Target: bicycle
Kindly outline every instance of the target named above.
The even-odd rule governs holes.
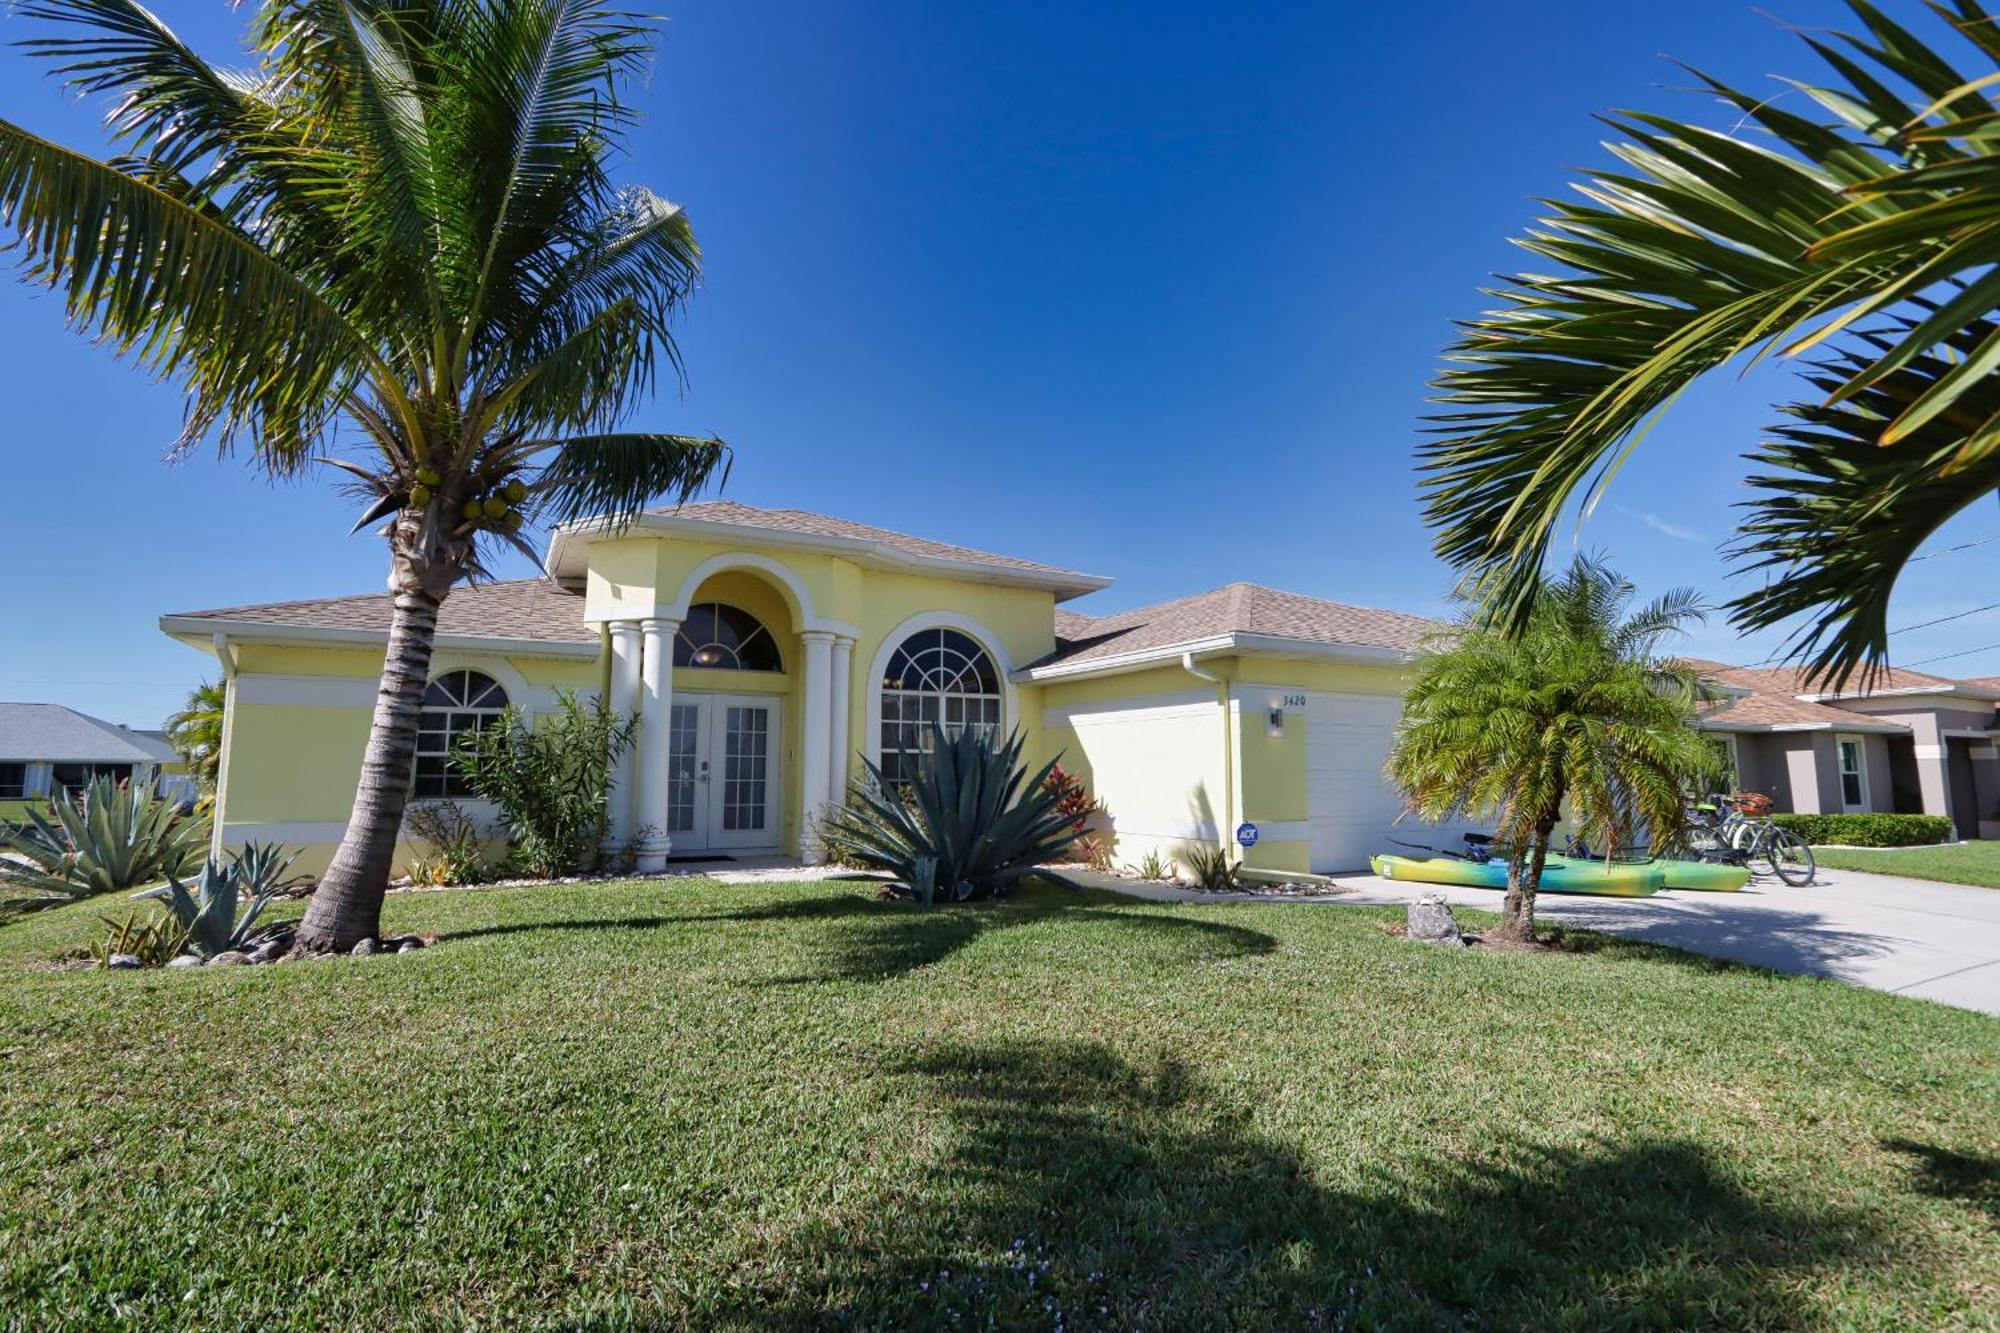
[[[1688,824],[1677,851],[1691,858],[1746,866],[1754,873],[1772,875],[1791,887],[1803,887],[1813,883],[1817,866],[1810,846],[1799,836],[1776,825],[1771,816],[1773,805],[1768,795],[1742,792],[1714,795],[1689,807]]]

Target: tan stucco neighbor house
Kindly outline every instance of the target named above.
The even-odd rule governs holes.
[[[1381,776],[1414,649],[1432,621],[1239,583],[1143,609],[1091,618],[1063,605],[1109,584],[1102,577],[805,512],[714,501],[649,513],[623,529],[587,522],[557,531],[545,558],[549,577],[460,588],[444,604],[412,795],[423,800],[467,795],[445,759],[454,738],[511,705],[531,715],[551,708],[557,689],[607,697],[617,711],[638,716],[637,742],[618,775],[609,841],[654,870],[671,858],[812,853],[814,818],[873,760],[894,778],[920,749],[928,723],[1023,731],[1035,762],[1061,754],[1105,804],[1120,862],[1201,843],[1244,843],[1248,866],[1284,872],[1360,869],[1397,817],[1399,803]],[[229,699],[216,815],[219,846],[273,840],[307,848],[302,870],[323,867],[344,830],[384,652],[391,605],[384,594],[168,614],[163,631],[219,659]]]
[[[2000,679],[1950,679],[1905,669],[1888,669],[1866,683],[1837,692],[1814,690],[1795,667],[1744,668],[1699,661],[1693,663],[1732,696],[1703,717],[1701,725],[1727,743],[1741,787],[1770,794],[1780,810],[1807,813],[1872,812],[1929,813],[1951,817],[1960,837],[2000,836],[2000,754],[1996,754]]]

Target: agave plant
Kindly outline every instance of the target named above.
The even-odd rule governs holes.
[[[243,845],[231,858],[231,867],[238,877],[241,889],[255,896],[264,897],[281,895],[305,882],[307,876],[288,876],[287,872],[302,853],[298,850],[287,851],[281,844],[249,842]]]
[[[1207,892],[1219,893],[1232,892],[1238,888],[1238,869],[1228,848],[1211,844],[1196,844],[1189,847],[1181,856],[1195,884]]]
[[[929,905],[941,896],[950,902],[1002,896],[1031,872],[1064,883],[1037,866],[1060,858],[1078,834],[1072,820],[1058,809],[1060,795],[1046,786],[1053,762],[1030,778],[1020,760],[1025,741],[1018,731],[998,746],[971,728],[952,736],[934,722],[929,749],[906,784],[890,784],[877,764],[865,761],[870,781],[851,790],[849,807],[834,814],[824,835],[848,863],[893,875],[907,894]]]
[[[182,818],[178,805],[136,782],[123,789],[116,778],[100,775],[80,791],[55,799],[48,815],[30,807],[25,813],[25,823],[0,829],[0,885],[27,891],[29,895],[9,903],[15,911],[55,905],[96,894],[129,889],[185,872],[203,855],[209,833],[205,820]]]
[[[212,856],[206,861],[192,889],[174,876],[165,885],[134,896],[141,899],[156,898],[162,900],[181,929],[186,932],[188,949],[205,958],[243,947],[259,915],[277,890],[267,885],[254,892],[239,916],[239,904],[246,884],[237,864],[225,864]]]

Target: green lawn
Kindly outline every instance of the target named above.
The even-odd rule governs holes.
[[[1996,888],[2000,888],[2000,841],[1977,841],[1954,845],[1895,850],[1813,848],[1817,864],[1831,868],[1867,871]]]
[[[90,904],[0,927],[0,1322],[14,1328],[1231,1327],[1991,1327],[2000,1297],[2000,1021],[1940,1006],[1615,942],[1565,955],[1446,953],[1389,938],[1380,912],[1285,904],[1167,906],[1043,895],[1000,907],[924,909],[874,902],[853,886],[725,887],[690,883],[395,895],[388,926],[445,932],[444,944],[414,956],[179,973],[51,974],[19,966],[82,936]]]

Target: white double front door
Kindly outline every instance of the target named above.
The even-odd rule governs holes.
[[[781,700],[770,697],[675,692],[672,701],[668,774],[668,806],[664,819],[675,856],[713,851],[774,850],[780,845],[779,821]]]

